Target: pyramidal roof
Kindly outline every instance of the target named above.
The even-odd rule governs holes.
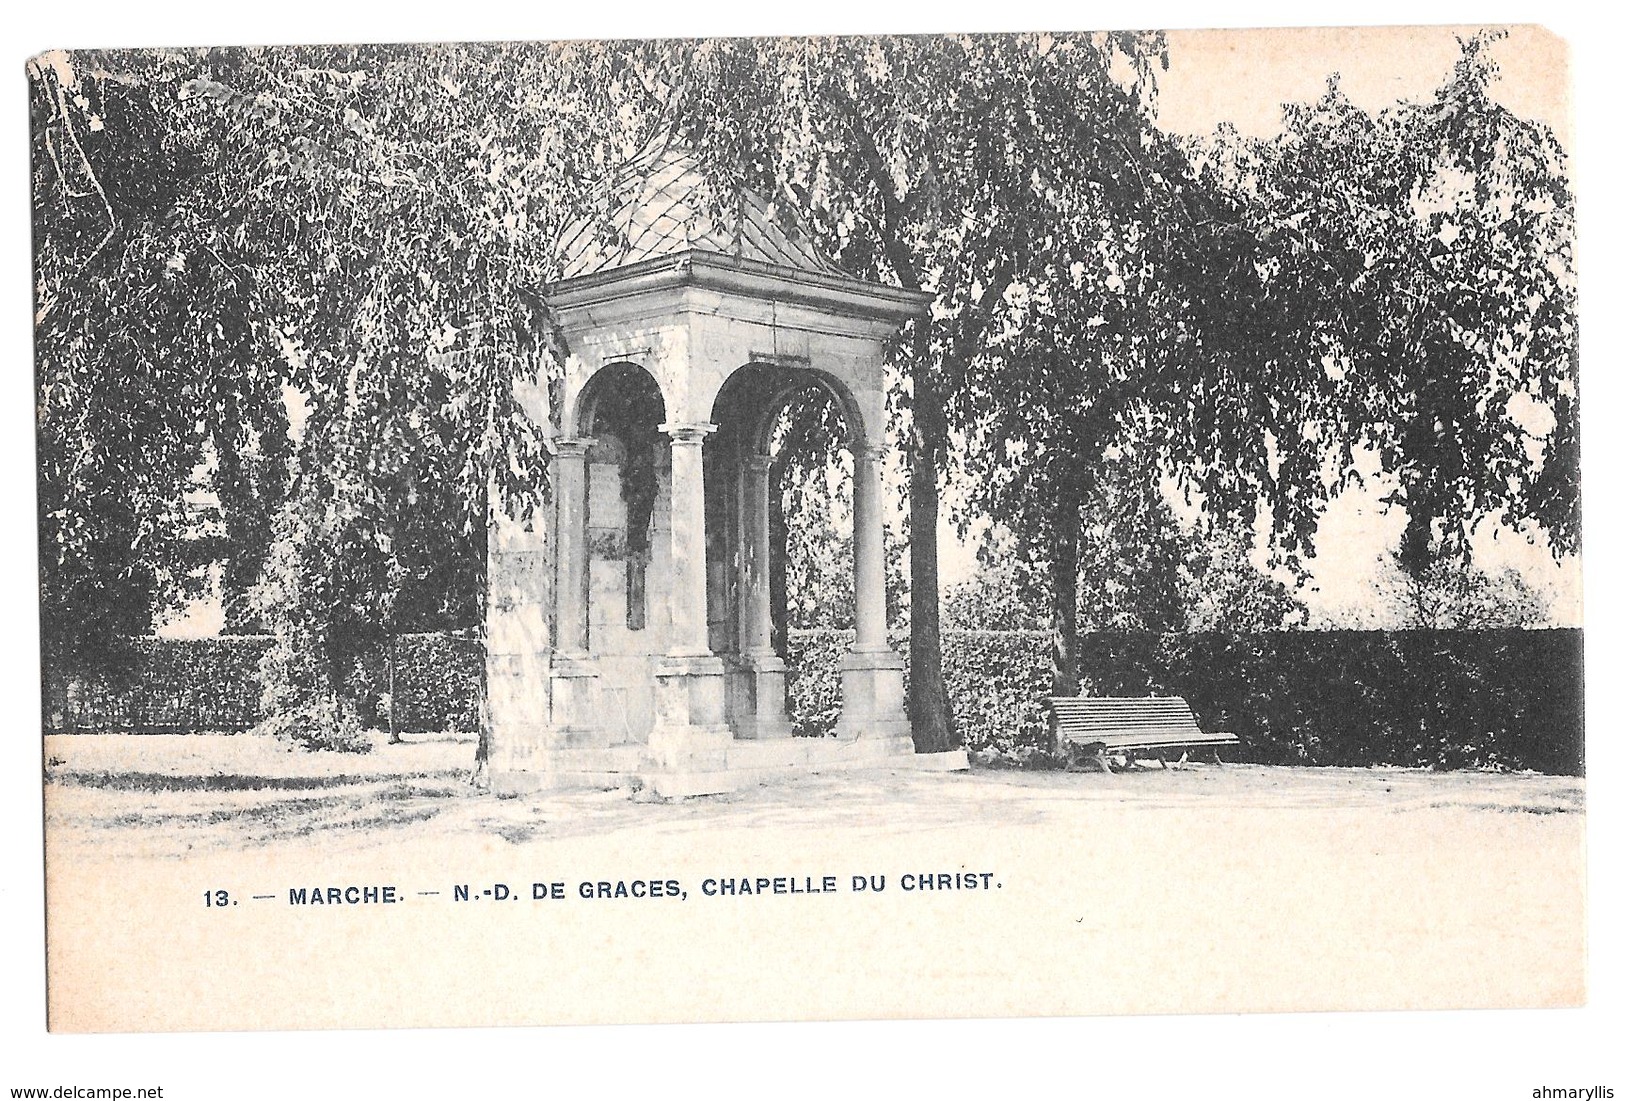
[[[709,252],[820,275],[847,277],[815,244],[797,220],[774,216],[764,196],[745,188],[736,204],[718,203],[715,192],[690,151],[669,146],[632,165],[624,183],[618,185],[607,225],[588,219],[569,227],[560,238],[560,250],[565,259],[560,279],[569,279],[690,251]],[[718,206],[734,208],[717,212]]]

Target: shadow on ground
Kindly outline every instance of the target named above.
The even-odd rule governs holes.
[[[52,844],[176,857],[190,851],[248,849],[304,839],[359,848],[438,838],[463,844],[498,839],[513,845],[651,829],[676,837],[722,829],[785,832],[831,830],[897,838],[942,830],[1019,828],[1084,812],[1220,810],[1447,812],[1554,815],[1584,812],[1584,782],[1575,778],[1497,773],[1436,773],[1417,770],[1190,765],[1102,774],[979,769],[963,773],[831,772],[715,796],[666,801],[636,790],[548,792],[503,798],[475,789],[458,746],[396,746],[360,759],[251,752],[253,745],[188,738],[166,756],[151,740],[120,745],[98,738],[53,744],[46,776],[47,816]]]

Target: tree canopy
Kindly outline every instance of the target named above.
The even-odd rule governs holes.
[[[1334,413],[1339,467],[1331,483],[1340,487],[1353,479],[1353,449],[1370,448],[1400,485],[1392,500],[1408,517],[1398,556],[1404,569],[1420,574],[1442,557],[1466,558],[1473,529],[1492,516],[1519,530],[1544,532],[1555,554],[1576,550],[1579,538],[1574,212],[1565,153],[1548,127],[1516,116],[1490,95],[1497,73],[1489,48],[1501,35],[1482,33],[1464,40],[1455,67],[1431,97],[1370,114],[1350,103],[1334,75],[1318,102],[1288,106],[1284,131],[1271,141],[1248,141],[1224,132],[1200,153],[1205,170],[1234,201],[1253,233],[1286,246],[1278,263],[1300,297],[1297,309],[1327,340],[1326,374],[1341,380]]]
[[[1171,542],[1146,531],[1143,509],[1111,509],[1089,521],[1090,502],[1099,493],[1129,501],[1164,487],[1198,506],[1206,524],[1246,539],[1262,521],[1273,562],[1302,573],[1323,509],[1334,496],[1360,482],[1356,452],[1370,449],[1399,482],[1391,501],[1408,517],[1399,560],[1419,577],[1442,559],[1463,558],[1474,527],[1492,517],[1548,538],[1555,554],[1578,538],[1571,202],[1563,154],[1547,128],[1514,117],[1490,97],[1492,35],[1461,42],[1461,58],[1436,94],[1371,115],[1350,104],[1333,78],[1325,98],[1287,108],[1285,129],[1273,140],[1244,140],[1231,129],[1200,141],[1177,141],[1158,132],[1147,114],[1128,116],[1138,129],[1133,187],[1075,179],[1073,191],[1044,195],[1043,217],[1055,228],[1051,254],[1026,267],[992,309],[998,316],[958,381],[960,459],[969,477],[963,521],[986,514],[998,522],[993,534],[1034,567],[1048,567],[1057,633],[1056,692],[1077,690],[1075,578],[1140,578],[1130,603],[1143,616],[1164,605],[1177,560]],[[1129,569],[1121,562],[1125,547],[1149,556],[1168,547],[1163,570]]]
[[[84,637],[143,633],[156,609],[185,595],[184,578],[158,576],[166,563],[195,571],[211,556],[225,559],[226,600],[288,641],[283,681],[311,686],[302,698],[345,697],[356,652],[387,627],[463,626],[478,622],[486,523],[492,506],[524,519],[546,492],[544,435],[516,399],[515,382],[545,380],[557,360],[534,288],[555,264],[551,240],[595,198],[577,184],[645,139],[615,105],[613,77],[638,51],[475,45],[437,48],[333,47],[50,55],[33,63],[40,401],[42,584],[48,634],[76,646]],[[184,494],[194,469],[203,468],[224,520],[225,545],[202,546]]]
[[[937,548],[939,481],[948,465],[954,430],[993,388],[976,357],[1013,287],[1078,245],[1076,213],[1095,191],[1165,202],[1145,191],[1140,148],[1163,43],[1159,35],[1126,33],[716,42],[699,47],[681,90],[682,133],[724,177],[732,165],[739,178],[796,211],[849,272],[937,295],[930,322],[913,324],[897,356],[903,375],[894,400],[909,450],[910,710],[917,748],[930,751],[958,744],[941,670]]]
[[[909,458],[910,711],[921,750],[956,742],[941,669],[936,542],[940,484],[956,479],[968,514],[990,517],[1025,571],[1046,574],[1060,691],[1076,684],[1079,599],[1150,611],[1178,575],[1250,586],[1251,532],[1263,532],[1275,565],[1302,570],[1325,502],[1360,481],[1358,455],[1377,453],[1408,519],[1399,562],[1417,580],[1441,561],[1463,560],[1474,527],[1493,519],[1545,537],[1558,555],[1579,545],[1572,208],[1565,154],[1550,132],[1495,103],[1489,35],[1463,40],[1460,60],[1431,97],[1369,114],[1331,84],[1318,102],[1290,107],[1280,136],[1177,139],[1156,126],[1157,75],[1168,61],[1161,35],[1114,33],[406,47],[359,46],[51,54],[31,62],[42,603],[48,648],[69,649],[135,633],[221,570],[230,628],[271,628],[282,711],[311,707],[309,726],[356,721],[358,652],[382,632],[480,624],[485,530],[495,510],[524,521],[546,497],[546,426],[531,422],[515,387],[551,384],[565,354],[538,289],[561,270],[560,231],[586,220],[606,227],[617,180],[659,141],[691,147],[724,206],[752,186],[853,275],[934,293],[931,317],[911,325],[894,353],[893,414]],[[1151,541],[1171,556],[1130,593],[1106,593],[1125,549]],[[831,451],[802,449],[798,477],[777,485],[780,505]],[[1170,497],[1201,518],[1194,534],[1167,527]]]

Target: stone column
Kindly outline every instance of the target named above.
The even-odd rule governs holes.
[[[587,539],[588,503],[586,463],[588,452],[595,441],[587,438],[556,439],[553,469],[553,492],[556,509],[554,615],[555,651],[552,664],[552,722],[555,743],[561,746],[591,745],[600,740],[601,711],[598,705],[598,669],[589,652],[587,600],[590,564]]]
[[[835,731],[840,738],[886,739],[897,752],[912,751],[903,687],[903,660],[886,639],[882,466],[884,453],[880,448],[865,447],[854,450],[854,556],[855,642],[841,662],[842,714]]]
[[[767,455],[751,454],[743,458],[740,475],[740,546],[741,660],[749,673],[749,712],[740,719],[739,737],[758,739],[790,736],[791,725],[786,712],[786,665],[772,647],[772,612],[769,521],[770,459]]]
[[[884,534],[882,510],[882,469],[883,453],[880,449],[862,448],[854,452],[853,518],[853,538],[856,651],[877,652],[888,648],[886,633]]]
[[[701,449],[706,436],[715,431],[716,425],[668,423],[659,427],[671,440],[670,531],[670,573],[665,580],[672,625],[666,653],[656,666],[656,720],[647,745],[651,765],[668,773],[667,782],[678,784],[671,789],[693,793],[705,789],[702,774],[715,774],[726,768],[726,751],[733,738],[725,717],[724,664],[710,649],[708,636],[704,469]],[[672,774],[683,774],[688,778],[678,783]]]
[[[766,455],[753,454],[745,457],[741,463],[740,522],[742,631],[741,652],[748,653],[772,650],[771,633],[772,629],[771,586],[769,563],[770,543],[768,502],[770,459]]]
[[[717,428],[711,424],[664,424],[658,427],[671,438],[670,534],[671,544],[670,584],[671,634],[667,655],[674,657],[712,657],[709,646],[705,525],[705,495],[702,451],[703,439]]]

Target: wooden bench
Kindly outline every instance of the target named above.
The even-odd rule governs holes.
[[[1093,752],[1104,771],[1111,772],[1109,757],[1121,757],[1125,766],[1137,756],[1153,756],[1166,768],[1169,749],[1212,748],[1215,763],[1219,763],[1217,747],[1239,744],[1239,739],[1231,733],[1203,733],[1186,701],[1178,697],[1050,697],[1047,701],[1051,710],[1053,742],[1058,752],[1067,742]]]

